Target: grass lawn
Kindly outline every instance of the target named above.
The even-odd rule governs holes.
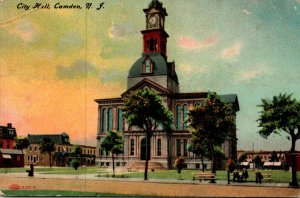
[[[291,180],[291,172],[287,172],[279,170],[271,170],[273,171],[265,170],[261,170],[262,173],[268,173],[272,175],[273,182],[278,183],[289,183]],[[149,171],[148,174],[148,178],[153,179],[179,179],[179,175],[176,170],[169,170],[165,171],[159,171],[153,172]],[[198,172],[199,171],[191,170],[183,170],[181,174],[181,178],[185,180],[192,180],[193,178],[193,173]],[[135,173],[130,173],[122,174],[126,177],[131,178],[143,178],[144,174],[143,172],[139,172]],[[216,180],[227,180],[227,171],[217,171],[216,178]],[[255,182],[255,174],[251,169],[247,172],[249,173],[249,178],[246,180],[249,182]],[[297,172],[297,177],[300,183],[300,172]],[[231,181],[232,179],[232,173],[231,175]]]
[[[34,170],[36,173],[53,174],[86,174],[97,173],[98,167],[79,167],[78,170],[73,169],[75,168],[69,167],[51,167],[53,168],[45,167],[36,167],[38,168],[34,168]],[[29,168],[0,168],[0,173],[22,173],[26,172]]]
[[[20,196],[24,197],[29,196],[75,196],[91,196],[96,197],[94,196],[101,197],[125,197],[123,196],[130,197],[134,197],[138,196],[139,197],[143,197],[143,195],[135,195],[115,194],[103,193],[89,192],[85,192],[69,191],[65,191],[39,190],[2,190],[3,193],[7,196]]]

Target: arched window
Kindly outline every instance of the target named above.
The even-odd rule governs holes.
[[[106,119],[107,121],[106,115],[107,117],[106,113],[106,109],[103,109],[102,112],[102,130],[103,132],[106,131],[106,121],[107,123]]]
[[[123,115],[122,117],[123,112],[122,114],[122,109],[118,109],[118,126],[117,130],[119,131],[123,131]]]
[[[131,139],[130,144],[130,155],[133,156],[134,154],[134,139]]]
[[[181,106],[179,105],[177,105],[176,112],[177,118],[176,116],[177,124],[177,130],[182,130],[182,125],[181,110]]]
[[[113,121],[112,118],[113,120],[112,112],[112,108],[109,108],[108,111],[108,131],[111,131],[112,129]]]
[[[188,116],[188,107],[186,103],[183,107],[183,119],[184,123],[183,126],[183,130],[187,130],[187,121],[186,123]]]
[[[157,156],[161,156],[161,139],[158,139],[157,142]]]

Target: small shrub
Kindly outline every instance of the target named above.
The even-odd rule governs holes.
[[[75,159],[74,159],[70,162],[70,166],[74,168],[76,171],[80,165],[79,161]]]

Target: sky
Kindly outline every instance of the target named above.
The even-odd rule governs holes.
[[[16,128],[19,136],[27,136],[27,134],[45,134],[66,132],[70,135],[71,143],[95,145],[97,129],[97,105],[93,99],[117,97],[126,90],[127,77],[130,67],[142,54],[142,35],[140,31],[145,29],[145,16],[143,9],[147,7],[151,0],[62,0],[58,1],[48,0],[38,1],[50,4],[51,9],[31,9],[37,1],[32,0],[0,0],[0,126],[11,122]],[[238,94],[240,110],[237,114],[237,127],[238,149],[251,150],[289,150],[291,145],[284,134],[280,136],[272,135],[266,140],[259,136],[258,131],[259,104],[262,98],[270,98],[281,93],[287,93],[300,100],[300,0],[235,0],[231,1],[219,0],[161,0],[168,13],[165,29],[170,36],[168,40],[168,61],[175,61],[181,92],[198,92],[215,91],[220,94]],[[52,8],[56,2],[63,4],[81,4],[82,9],[69,10]],[[31,6],[28,10],[16,9],[19,2]],[[85,2],[92,2],[94,6],[90,10],[85,9]],[[95,9],[104,1],[104,8],[97,10]],[[296,148],[300,148],[298,141]]]

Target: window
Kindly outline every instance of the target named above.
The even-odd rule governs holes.
[[[181,156],[181,141],[182,140],[178,139],[176,141],[176,146],[177,156]]]
[[[26,160],[30,161],[30,156],[28,154],[28,159]]]
[[[161,139],[158,139],[157,142],[157,156],[161,156]]]
[[[35,146],[34,149],[34,151],[37,151],[37,146]]]
[[[186,123],[188,116],[188,107],[186,103],[183,107],[183,111],[184,115],[183,113],[183,119],[184,123],[183,126],[183,130],[187,130],[187,123]]]
[[[188,154],[188,148],[187,139],[184,139],[184,156],[187,156]]]
[[[102,112],[102,130],[103,132],[106,131],[106,119],[107,121],[106,116],[106,109],[103,109]]]
[[[122,114],[122,109],[118,109],[118,129],[116,130],[121,131],[123,131],[123,115],[122,117],[123,112]]]
[[[181,114],[181,106],[179,105],[177,105],[176,111],[177,115],[176,120],[177,118],[177,130],[182,130]]]
[[[113,121],[112,118],[113,120],[112,113],[112,108],[109,108],[108,111],[108,131],[111,131],[112,129]]]
[[[130,155],[133,156],[134,154],[134,139],[131,139],[130,148]]]

